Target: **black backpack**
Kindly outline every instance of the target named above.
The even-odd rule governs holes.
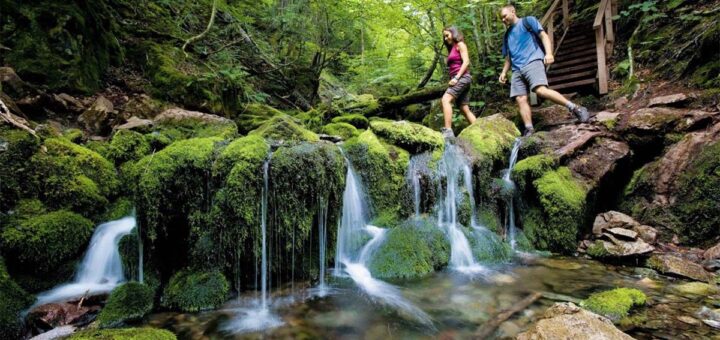
[[[529,23],[526,19],[526,17],[522,17],[521,21],[526,30],[531,33],[533,39],[539,48],[546,54],[546,52],[539,35],[532,28]],[[504,45],[506,49],[508,56],[510,56],[510,49],[508,45],[508,36],[511,28],[507,28],[504,37]]]

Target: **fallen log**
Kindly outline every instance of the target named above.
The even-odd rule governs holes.
[[[376,116],[380,115],[388,111],[401,108],[409,105],[421,103],[441,98],[448,86],[436,86],[438,87],[425,88],[402,95],[387,97],[381,97],[376,102],[372,102],[362,106],[358,106],[348,109],[351,111],[357,111],[367,117]]]
[[[510,308],[503,311],[487,322],[478,328],[475,334],[475,338],[484,339],[490,336],[499,326],[501,324],[517,313],[525,309],[543,296],[543,294],[539,292],[535,292],[525,298]]]

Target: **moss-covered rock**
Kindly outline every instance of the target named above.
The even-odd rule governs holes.
[[[369,121],[364,115],[360,114],[349,114],[340,116],[332,118],[332,123],[346,123],[352,125],[358,129],[367,129],[369,125]]]
[[[76,128],[73,128],[65,130],[62,133],[62,137],[74,143],[80,143],[83,141],[84,135],[82,130]]]
[[[85,216],[90,217],[100,212],[108,203],[108,199],[114,195],[119,186],[119,181],[113,164],[98,154],[86,148],[61,138],[49,138],[43,144],[47,151],[36,153],[31,160],[32,169],[31,173],[32,189],[50,208],[64,208],[79,212]]]
[[[105,306],[101,311],[97,319],[101,328],[111,328],[123,325],[129,323],[139,321],[148,313],[152,310],[154,294],[151,288],[146,285],[135,282],[130,282],[117,287],[113,290],[108,299]]]
[[[392,144],[400,147],[414,154],[443,148],[443,139],[440,133],[424,126],[406,121],[394,121],[382,119],[374,119],[370,121],[370,127],[375,134]]]
[[[71,211],[61,210],[29,218],[16,225],[10,225],[5,228],[0,236],[2,240],[2,248],[12,268],[16,268],[20,271],[30,274],[42,275],[56,271],[65,262],[77,258],[86,247],[94,228],[93,222]]]
[[[485,228],[473,228],[466,232],[475,259],[484,263],[501,263],[510,260],[512,253],[512,249],[509,243],[503,242],[497,234]]]
[[[40,148],[40,140],[26,131],[15,129],[5,125],[0,125],[0,158],[0,168],[4,169],[0,173],[0,211],[6,211],[12,207],[27,189],[27,174],[32,168],[29,161],[32,156]]]
[[[414,221],[408,220],[400,226],[388,230],[384,243],[379,247],[372,260],[369,267],[374,276],[381,278],[414,278],[426,275],[447,265],[450,255],[450,245],[442,231],[427,220]]]
[[[161,301],[162,305],[169,308],[186,312],[195,312],[219,307],[228,298],[229,285],[226,279],[222,273],[218,271],[194,272],[188,270],[184,270],[173,275],[166,287]]]
[[[310,142],[319,141],[319,137],[313,132],[308,130],[292,117],[288,115],[279,115],[272,118],[255,130],[249,133],[251,134],[258,135],[270,140],[290,142],[297,142],[306,141]]]
[[[129,130],[118,130],[112,137],[105,155],[111,161],[118,165],[130,160],[137,160],[147,155],[151,152],[151,148],[150,144],[141,133]]]
[[[522,212],[522,218],[524,230],[528,238],[540,249],[561,252],[572,252],[576,246],[576,239],[585,218],[585,205],[587,190],[583,182],[574,178],[569,169],[564,166],[555,170],[547,172],[532,183],[537,193],[539,204],[537,208],[530,208]]]
[[[408,187],[406,183],[405,176],[409,162],[409,153],[401,148],[383,143],[371,130],[367,130],[357,137],[347,141],[345,145],[347,155],[356,171],[360,176],[370,198],[370,207],[376,216],[382,213],[388,213],[400,216],[407,216],[412,210],[412,202]]]
[[[154,119],[154,130],[166,135],[172,140],[191,138],[218,137],[225,139],[230,139],[237,136],[238,130],[237,125],[231,120],[217,115],[204,113],[203,112],[186,110],[178,108],[170,108],[157,115]]]
[[[338,136],[346,140],[359,135],[358,130],[354,126],[347,123],[341,123],[331,123],[324,126],[321,131],[322,133],[333,136]]]
[[[258,128],[270,119],[276,116],[284,114],[282,112],[265,104],[251,103],[246,106],[230,117],[236,122],[240,134],[246,134]]]
[[[172,333],[166,330],[151,328],[125,328],[121,329],[89,329],[75,333],[68,338],[70,340],[176,340],[176,336]]]
[[[465,129],[458,135],[458,139],[466,143],[471,154],[475,158],[480,162],[501,162],[506,159],[513,144],[515,139],[520,136],[520,132],[511,121],[504,118],[501,115],[497,114],[487,117],[479,118],[471,125]]]
[[[16,283],[12,279],[9,275],[5,266],[4,260],[0,256],[0,338],[5,339],[14,339],[21,338],[22,322],[21,312],[31,305],[34,300],[32,296],[27,293]]]
[[[589,297],[581,302],[581,306],[616,321],[628,316],[630,311],[634,307],[639,307],[644,305],[647,299],[645,294],[641,291],[637,289],[627,288],[617,288],[615,289],[593,294]]]
[[[539,154],[520,160],[513,169],[512,176],[513,180],[519,188],[523,189],[537,179],[543,176],[547,172],[555,168],[556,160],[551,156],[544,154]]]

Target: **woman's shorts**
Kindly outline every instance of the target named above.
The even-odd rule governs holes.
[[[455,98],[457,105],[467,105],[469,102],[469,95],[472,81],[472,77],[467,71],[458,81],[455,85],[449,87],[445,92],[451,95]]]

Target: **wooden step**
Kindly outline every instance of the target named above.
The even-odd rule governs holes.
[[[590,44],[565,44],[563,41],[563,47],[562,45],[558,53],[558,56],[571,53],[585,50],[590,49],[595,49],[595,45],[594,43]]]
[[[597,70],[590,70],[568,74],[559,76],[551,77],[548,80],[550,84],[560,83],[566,81],[573,79],[586,79],[590,78],[594,79],[597,74]]]
[[[550,85],[550,88],[554,90],[558,90],[575,87],[580,86],[595,84],[596,83],[596,79],[592,78],[593,79],[585,79],[577,81],[566,83]]]
[[[578,35],[568,36],[563,40],[563,44],[568,43],[574,43],[582,41],[589,41],[593,42],[595,41],[595,37],[588,34],[580,34]]]
[[[574,72],[582,71],[592,69],[597,70],[597,64],[595,60],[591,61],[593,62],[578,65],[574,66],[558,68],[553,64],[548,72],[548,76],[554,76],[561,75]]]
[[[553,68],[557,68],[559,69],[570,66],[574,66],[580,64],[591,62],[598,62],[596,61],[597,57],[596,54],[580,58],[577,58],[559,62],[557,62],[553,64]]]
[[[584,49],[580,51],[568,53],[561,53],[554,58],[559,62],[569,61],[575,59],[582,58],[588,56],[596,56],[597,52],[595,48],[590,49],[589,47],[588,49]]]

